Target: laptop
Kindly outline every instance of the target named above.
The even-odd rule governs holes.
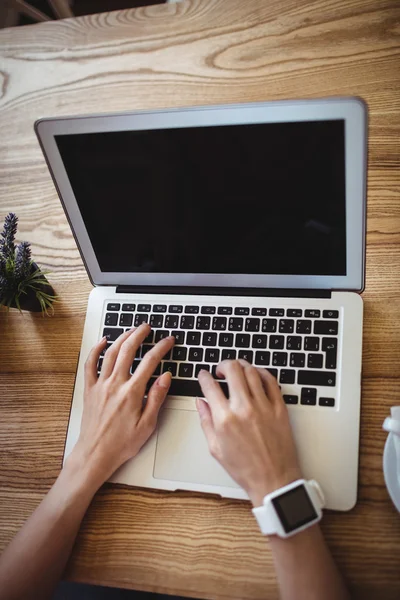
[[[111,482],[167,490],[191,490],[244,500],[248,496],[209,454],[195,406],[195,396],[203,396],[197,378],[200,368],[214,372],[220,360],[240,358],[275,375],[287,405],[304,475],[321,483],[329,509],[350,510],[356,502],[357,494],[363,306],[360,294],[364,286],[366,194],[366,106],[356,97],[173,109],[38,120],[35,130],[93,287],[89,298],[65,448],[66,458],[78,439],[83,405],[84,363],[91,348],[105,334],[110,346],[123,331],[147,321],[153,329],[132,363],[132,373],[153,344],[169,334],[176,336],[176,346],[154,375],[169,370],[172,374],[171,388],[156,431],[137,457],[124,464],[112,477]]]

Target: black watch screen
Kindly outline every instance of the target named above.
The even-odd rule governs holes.
[[[316,519],[318,516],[303,483],[298,486],[271,500],[274,507],[280,519],[286,534],[290,533],[296,529]]]

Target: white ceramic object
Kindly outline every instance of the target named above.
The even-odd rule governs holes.
[[[389,432],[384,451],[383,460],[383,469],[386,486],[393,503],[400,513],[400,406],[391,408],[391,417],[387,417],[383,425],[383,429]]]

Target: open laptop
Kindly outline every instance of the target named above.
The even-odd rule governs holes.
[[[241,357],[258,367],[268,369],[278,378],[290,415],[304,476],[316,479],[323,487],[328,509],[349,510],[356,502],[357,492],[363,304],[360,295],[364,283],[366,168],[366,106],[357,98],[330,99],[246,104],[40,120],[34,127],[94,289],[90,293],[64,456],[68,456],[78,438],[83,404],[84,363],[92,346],[105,334],[111,343],[125,330],[146,321],[153,329],[132,365],[132,373],[145,353],[160,338],[173,333],[177,345],[159,368],[173,373],[170,395],[161,414],[158,430],[136,458],[121,466],[111,481],[152,488],[194,490],[234,498],[247,498],[245,493],[209,454],[195,406],[195,397],[202,394],[196,377],[201,367],[213,371],[222,359]]]

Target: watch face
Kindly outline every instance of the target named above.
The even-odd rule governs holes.
[[[286,534],[290,533],[296,529],[314,520],[318,517],[304,485],[300,484],[299,486],[271,500],[281,522]]]

